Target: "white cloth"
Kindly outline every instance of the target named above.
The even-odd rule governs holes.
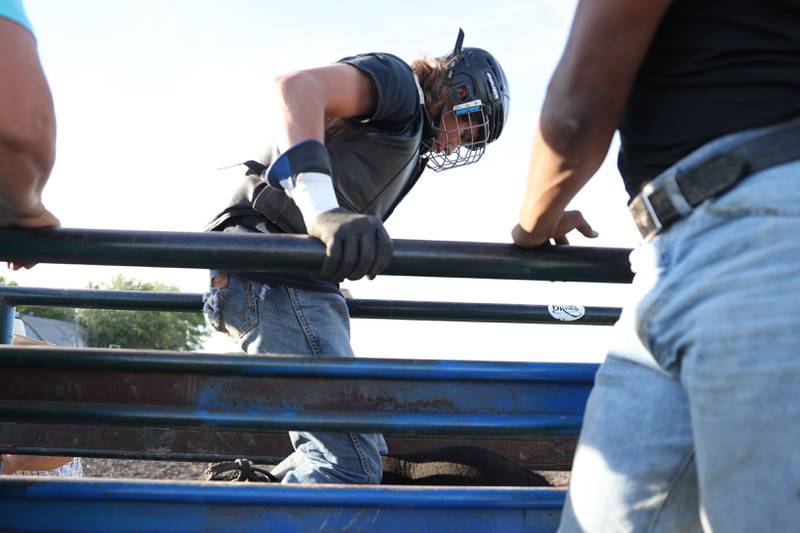
[[[289,194],[302,213],[306,227],[310,228],[317,216],[322,213],[339,207],[331,177],[327,174],[316,172],[305,172],[297,175],[294,186],[290,191],[286,189]]]

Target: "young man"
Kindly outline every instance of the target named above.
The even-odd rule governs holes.
[[[590,237],[596,234],[577,211],[564,211],[567,204],[600,166],[616,128],[621,132],[620,171],[631,198],[630,209],[645,241],[632,255],[636,300],[625,308],[617,327],[619,336],[599,372],[587,408],[561,531],[795,531],[800,520],[800,456],[796,449],[800,434],[800,303],[800,246],[800,75],[800,3],[782,0],[582,0],[578,6],[567,47],[550,83],[534,145],[529,172],[528,190],[513,238],[519,246],[538,246],[552,239],[561,244],[573,228]]]
[[[487,144],[499,138],[507,118],[509,101],[508,85],[504,72],[492,55],[478,48],[462,48],[462,31],[453,52],[446,57],[416,61],[410,66],[391,54],[375,53],[347,57],[331,65],[277,77],[275,101],[281,116],[276,139],[262,161],[249,161],[247,178],[229,206],[209,225],[208,230],[308,234],[326,244],[326,255],[320,275],[214,272],[204,308],[211,325],[237,339],[246,353],[260,353],[352,357],[347,306],[338,289],[338,281],[378,275],[390,264],[393,245],[382,224],[428,166],[439,171],[472,163],[480,158]],[[380,483],[382,471],[381,454],[387,451],[381,434],[290,432],[295,452],[275,470],[285,483]]]

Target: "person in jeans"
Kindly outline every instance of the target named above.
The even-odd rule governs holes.
[[[526,196],[512,237],[517,246],[532,247],[552,241],[566,245],[566,234],[575,228],[589,238],[597,235],[580,212],[567,210],[567,204],[602,164],[615,130],[620,132],[619,168],[631,200],[629,206],[644,241],[631,255],[635,294],[616,326],[618,331],[588,402],[560,531],[730,531],[796,531],[800,522],[800,453],[800,401],[800,185],[800,3],[781,0],[580,0],[569,39],[550,83],[534,142]]]
[[[331,65],[286,74],[275,79],[275,102],[279,118],[275,140],[260,160],[247,162],[246,179],[226,208],[207,226],[208,231],[309,234],[325,244],[326,253],[320,274],[247,272],[213,272],[203,308],[212,326],[236,339],[245,353],[351,357],[348,308],[337,284],[342,280],[376,276],[388,267],[392,256],[392,243],[382,224],[427,168],[439,171],[471,164],[481,158],[486,146],[499,137],[507,120],[509,100],[508,82],[497,60],[484,50],[462,46],[464,32],[460,32],[454,50],[445,57],[415,60],[411,65],[388,53],[368,53],[345,58]],[[295,452],[273,471],[285,483],[380,483],[382,473],[381,455],[387,451],[383,437],[379,434],[296,432],[289,433]]]

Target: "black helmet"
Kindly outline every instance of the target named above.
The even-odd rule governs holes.
[[[436,129],[448,131],[445,115],[452,114],[459,119],[454,122],[460,144],[457,148],[448,147],[435,138],[428,148],[427,166],[437,171],[461,166],[475,162],[483,155],[486,145],[497,139],[500,135],[507,120],[509,109],[510,99],[507,79],[501,66],[491,54],[479,48],[462,48],[464,31],[460,29],[453,53],[443,58],[449,65],[446,73],[448,90],[453,108],[447,108],[437,120]]]
[[[459,30],[459,34],[453,51],[447,58],[452,62],[447,74],[449,81],[450,96],[454,105],[479,100],[485,105],[484,110],[489,122],[486,143],[491,143],[499,137],[507,120],[510,101],[508,82],[505,73],[496,59],[488,52],[482,49],[469,47],[462,49],[464,35],[463,30]]]

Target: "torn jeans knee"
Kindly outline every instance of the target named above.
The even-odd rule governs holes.
[[[217,288],[211,288],[208,292],[203,295],[203,313],[208,324],[217,331],[226,332],[225,328],[221,323],[221,315],[219,289]]]

